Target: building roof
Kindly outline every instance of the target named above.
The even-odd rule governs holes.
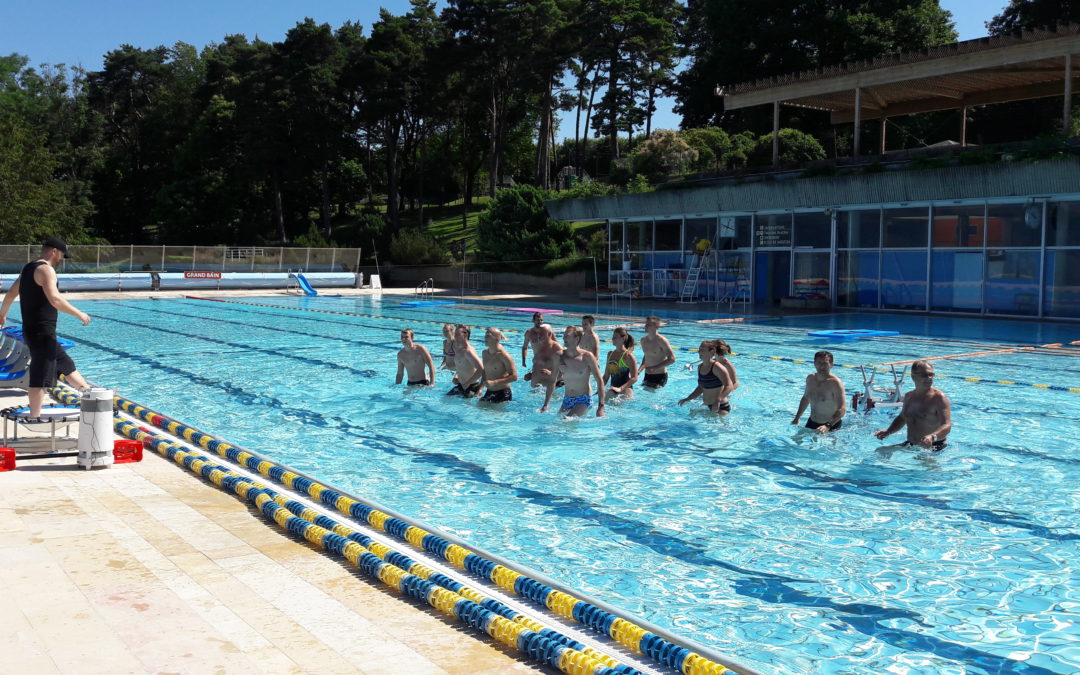
[[[725,110],[732,110],[777,102],[781,104],[830,111],[834,125],[854,120],[855,88],[861,89],[861,116],[863,120],[970,106],[1063,95],[1064,90],[1065,55],[1080,53],[1080,24],[1066,24],[1004,36],[980,38],[921,50],[742,83],[722,88]]]

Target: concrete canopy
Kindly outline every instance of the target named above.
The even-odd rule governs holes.
[[[1071,55],[1080,52],[1080,23],[1007,36],[980,38],[922,50],[743,83],[720,88],[726,111],[767,104],[796,106],[829,111],[834,124],[1018,100],[1071,94],[1073,74]]]

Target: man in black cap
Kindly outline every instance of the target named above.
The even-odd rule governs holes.
[[[6,323],[7,314],[16,297],[22,296],[20,304],[23,327],[23,336],[31,356],[29,371],[29,418],[37,418],[41,413],[45,388],[54,386],[58,374],[64,374],[68,383],[80,390],[89,386],[78,372],[74,363],[56,339],[56,324],[59,310],[76,317],[86,326],[90,323],[90,316],[74,307],[60,295],[54,269],[67,254],[67,243],[56,237],[47,237],[43,243],[40,259],[27,264],[6,294],[0,309],[0,328]]]

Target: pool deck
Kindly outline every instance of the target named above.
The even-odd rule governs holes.
[[[487,673],[550,672],[523,661],[517,653],[484,639],[431,608],[399,595],[308,544],[281,532],[243,502],[154,453],[146,453],[142,462],[86,471],[72,457],[18,462],[15,471],[0,473],[0,643],[3,647],[1,673],[305,673]],[[0,400],[4,406],[25,404],[25,396],[8,390]]]

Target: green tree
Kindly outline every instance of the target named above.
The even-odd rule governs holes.
[[[689,145],[685,139],[673,130],[657,130],[652,136],[635,150],[632,156],[634,171],[641,174],[654,181],[669,175],[679,175],[687,173],[698,159],[698,151]]]
[[[1053,26],[1060,23],[1080,22],[1080,3],[1075,0],[1009,0],[1008,5],[987,23],[987,28],[990,35],[1003,35],[1021,30]]]
[[[478,218],[476,237],[476,248],[481,259],[490,261],[545,260],[561,258],[572,255],[574,251],[572,231],[568,223],[551,220],[543,203],[548,197],[546,192],[529,185],[520,185],[499,191]]]
[[[690,65],[678,76],[676,112],[681,113],[683,129],[726,122],[761,133],[771,129],[771,110],[755,109],[735,115],[721,111],[721,99],[713,94],[716,87],[888,54],[893,54],[956,41],[957,36],[949,12],[940,7],[938,0],[759,0],[747,3],[742,0],[687,0],[685,28],[680,40]],[[790,127],[793,118],[805,119],[804,130],[817,131],[827,127],[826,119],[805,118],[805,113],[784,109],[782,124]]]
[[[795,129],[785,128],[778,131],[779,148],[779,160],[783,163],[800,163],[825,159],[827,155],[821,144],[812,136],[806,133]],[[755,166],[765,166],[771,164],[772,158],[773,137],[771,132],[762,135],[758,138],[753,152],[752,161]]]
[[[697,172],[718,171],[726,168],[725,160],[732,148],[732,141],[726,132],[718,127],[705,127],[703,128],[687,129],[680,132],[681,136],[687,144],[697,152],[697,158],[692,164],[691,170]]]
[[[85,241],[88,237],[82,226],[82,212],[73,206],[64,185],[55,175],[58,164],[45,146],[43,134],[32,129],[12,111],[0,105],[0,240],[10,244],[38,243],[47,235],[57,235],[76,242]]]
[[[400,230],[393,235],[389,247],[391,260],[398,265],[421,264],[439,264],[446,263],[450,256],[448,248],[431,235],[418,228],[408,227]]]

